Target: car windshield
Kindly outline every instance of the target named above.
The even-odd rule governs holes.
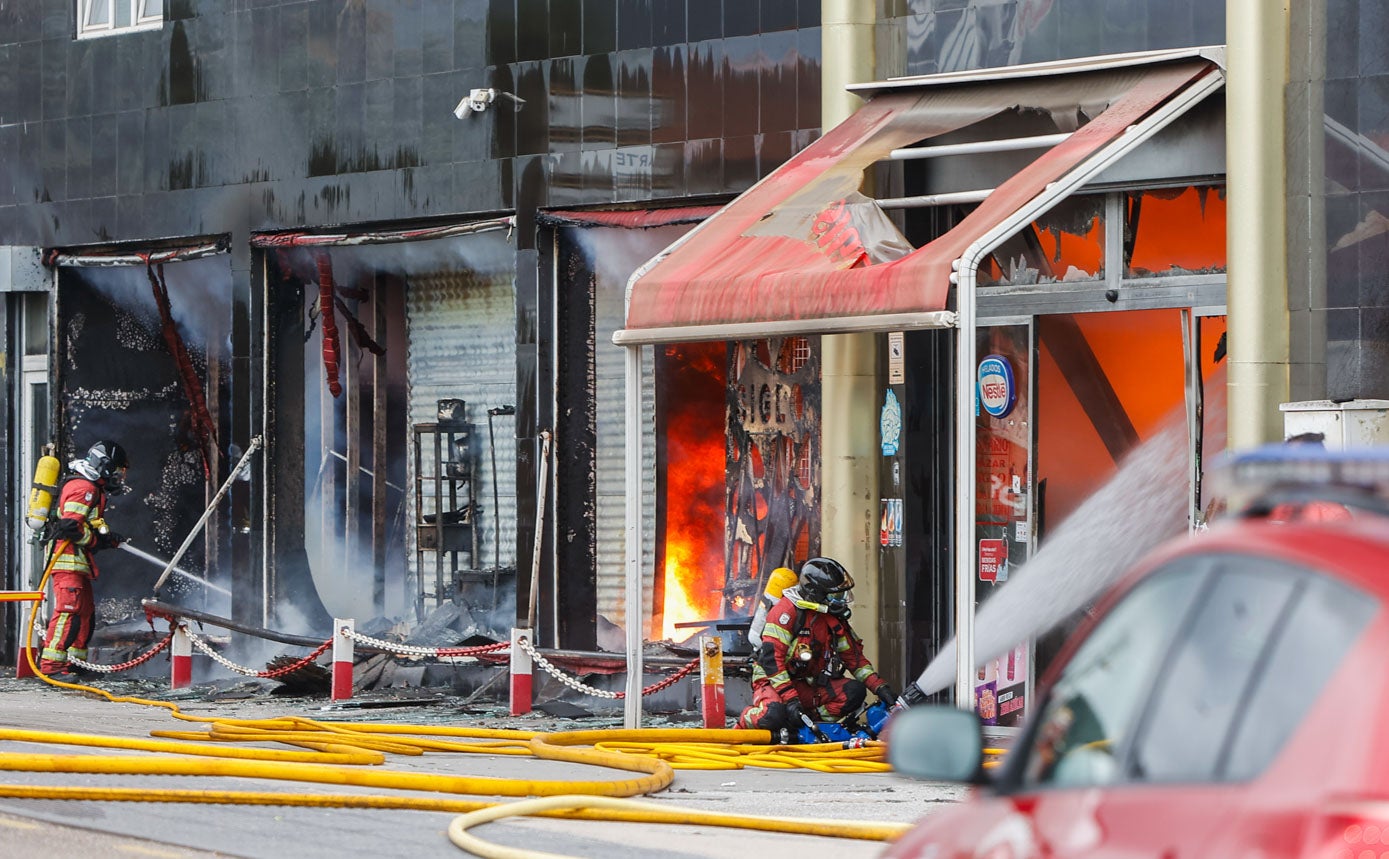
[[[1275,758],[1380,606],[1377,599],[1343,581],[1267,557],[1237,554],[1215,554],[1181,559],[1143,580],[1099,622],[1068,662],[1047,697],[1023,749],[1026,756],[1014,772],[1022,787],[1107,785],[1119,782],[1216,782],[1253,778]]]
[[[1116,777],[1113,752],[1125,740],[1156,663],[1168,648],[1178,621],[1186,612],[1198,589],[1199,569],[1190,565],[1153,574],[1114,608],[1078,649],[1051,691],[1034,733],[1023,775],[1023,785],[1107,783]]]

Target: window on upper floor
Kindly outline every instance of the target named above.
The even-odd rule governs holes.
[[[164,0],[77,0],[77,38],[88,38],[138,30],[157,29],[162,26],[164,13]]]

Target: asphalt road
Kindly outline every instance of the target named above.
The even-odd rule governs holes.
[[[389,810],[0,799],[0,837],[3,855],[225,857],[449,857],[466,856],[445,834],[453,814]],[[914,782],[889,773],[830,774],[801,770],[678,770],[674,785],[648,799],[673,806],[755,815],[909,822],[963,796],[958,786]],[[483,826],[473,832],[494,843],[573,856],[669,857],[695,859],[794,851],[794,856],[844,859],[877,856],[884,847],[881,843],[717,828],[541,819],[513,819]],[[538,713],[511,719],[502,708],[463,711],[450,698],[433,705],[393,709],[324,712],[319,700],[275,698],[252,689],[252,697],[237,701],[207,702],[207,687],[178,694],[180,708],[190,715],[253,719],[295,714],[320,719],[553,731],[617,725],[613,719],[558,719]],[[160,708],[110,702],[76,692],[53,689],[36,680],[18,681],[0,674],[0,726],[146,738],[151,730],[190,729]],[[536,779],[627,778],[626,774],[522,756],[432,754],[419,757],[391,757],[384,767],[398,771]],[[324,793],[384,793],[382,789],[198,776],[114,776],[4,771],[0,782],[14,784],[119,786]],[[100,750],[11,742],[0,751],[69,754],[112,753]],[[152,697],[164,695],[157,685],[96,681],[117,693]],[[649,727],[671,724],[652,718]]]

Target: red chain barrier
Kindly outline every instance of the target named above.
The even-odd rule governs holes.
[[[254,676],[265,678],[273,678],[282,676],[298,670],[313,662],[333,644],[331,637],[311,653],[294,663],[277,669],[256,672]]]
[[[174,633],[171,629],[169,634],[149,651],[138,657],[122,663],[107,666],[103,665],[101,673],[113,673],[130,669],[147,661],[167,647],[172,641]]]
[[[688,664],[666,678],[643,688],[640,694],[644,697],[667,688],[692,672],[699,664],[699,658],[697,657]],[[625,699],[625,690],[615,693],[618,699]]]
[[[499,651],[510,647],[510,642],[498,642],[491,644],[472,647],[454,648],[437,648],[436,657],[469,656]]]

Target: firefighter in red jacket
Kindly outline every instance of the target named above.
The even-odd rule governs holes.
[[[92,581],[99,573],[93,556],[98,550],[118,547],[124,538],[108,529],[103,518],[108,495],[121,494],[129,490],[124,481],[129,462],[125,452],[116,442],[104,440],[93,444],[84,458],[72,461],[68,466],[74,474],[62,485],[58,505],[58,517],[52,522],[51,535],[54,551],[52,580],[55,603],[41,653],[40,670],[47,675],[70,673],[70,659],[85,659],[95,615]]]
[[[869,689],[890,708],[898,698],[863,653],[862,642],[849,625],[847,592],[853,587],[853,579],[839,562],[826,558],[812,558],[802,566],[797,585],[786,589],[769,611],[752,675],[753,703],[738,717],[738,728],[789,729],[793,735],[804,724],[803,715],[814,721],[836,721],[859,714]]]

